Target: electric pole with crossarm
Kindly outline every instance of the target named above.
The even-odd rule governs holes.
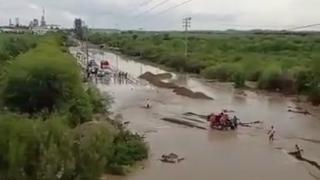
[[[185,55],[187,58],[188,54],[188,36],[187,31],[188,33],[189,28],[191,28],[191,19],[193,18],[189,17],[185,17],[187,18],[183,18],[183,27],[185,31]]]

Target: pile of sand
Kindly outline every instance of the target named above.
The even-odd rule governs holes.
[[[174,92],[179,95],[180,95],[196,99],[208,99],[212,100],[214,99],[210,97],[201,92],[194,92],[189,89],[188,89],[184,87],[177,87],[172,91]]]
[[[156,74],[156,76],[160,79],[171,79],[172,78],[172,74],[170,73],[159,73],[161,74]]]
[[[173,89],[177,87],[178,86],[173,83],[169,83],[161,81],[161,79],[154,74],[149,72],[147,72],[138,77],[147,81],[151,84],[158,87],[165,88]]]
[[[159,76],[150,72],[145,72],[147,73],[142,74],[139,78],[143,79],[147,81],[151,84],[158,87],[163,88],[173,89],[173,92],[177,94],[178,95],[185,96],[190,98],[199,99],[203,99],[212,100],[214,99],[210,97],[201,92],[194,92],[191,90],[184,87],[181,87],[173,83],[167,82],[163,82]]]

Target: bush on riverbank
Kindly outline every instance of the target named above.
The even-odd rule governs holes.
[[[115,165],[120,172],[125,172],[126,166],[133,166],[134,162],[147,156],[147,147],[143,138],[130,132],[119,122],[108,118],[109,107],[111,102],[109,98],[104,99],[96,88],[89,86],[86,91],[80,79],[80,72],[73,58],[68,54],[63,52],[64,47],[63,38],[57,33],[43,37],[37,47],[24,54],[20,55],[8,65],[1,81],[1,93],[0,100],[1,104],[0,117],[0,178],[11,180],[41,180],[54,179],[77,180],[85,179],[98,180],[105,172],[113,172]],[[100,114],[103,119],[93,119],[93,114]]]
[[[13,58],[19,55],[20,54],[25,52],[31,48],[34,48],[36,45],[37,38],[34,36],[27,34],[0,34],[0,61],[9,60],[7,59]]]
[[[144,142],[144,137],[137,134],[134,134],[128,130],[127,131],[126,127],[117,121],[112,119],[111,123],[120,130],[116,136],[113,142],[114,146],[112,146],[111,151],[109,155],[109,160],[106,166],[107,171],[112,174],[123,175],[129,172],[131,167],[133,166],[135,162],[143,160],[147,158],[148,156],[148,148]]]
[[[311,91],[309,95],[309,100],[315,105],[319,105],[320,103],[320,89],[319,85],[315,87],[311,90]]]
[[[38,47],[20,56],[11,64],[6,69],[6,73],[2,85],[3,85],[1,94],[4,105],[12,111],[16,111],[22,113],[27,113],[31,115],[39,113],[44,111],[50,113],[68,108],[83,121],[90,119],[89,113],[90,115],[91,108],[86,99],[88,99],[81,84],[80,73],[71,55],[61,52],[59,42],[56,42],[56,38],[49,37],[44,39],[39,43]]]

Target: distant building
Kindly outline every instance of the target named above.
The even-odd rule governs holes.
[[[38,27],[39,26],[39,22],[38,19],[33,19],[33,27]]]
[[[15,21],[16,22],[15,26],[18,27],[20,26],[19,22],[19,18],[17,17],[16,16]]]
[[[75,34],[79,37],[77,38],[83,39],[83,21],[79,18],[78,18],[74,20],[74,30]]]
[[[40,26],[42,27],[46,27],[45,13],[45,11],[43,8],[43,13],[41,17],[41,22]]]
[[[12,19],[10,17],[9,22],[9,27],[14,27],[13,22],[12,24]]]

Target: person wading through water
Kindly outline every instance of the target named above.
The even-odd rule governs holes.
[[[144,106],[148,109],[152,107],[151,106],[149,98],[147,98],[146,101],[146,105]]]
[[[268,132],[269,137],[269,141],[272,141],[270,142],[274,141],[275,130],[274,126],[271,126],[271,128]]]

